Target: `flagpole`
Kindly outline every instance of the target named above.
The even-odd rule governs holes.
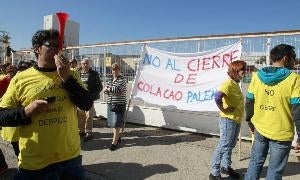
[[[122,135],[124,131],[126,126],[127,121],[127,117],[129,109],[131,104],[132,94],[135,83],[136,77],[138,73],[136,72],[134,80],[132,84],[132,87],[129,100],[128,103],[123,119],[124,122],[123,125],[120,136],[121,138],[121,133]],[[142,48],[142,51],[140,57],[141,59],[144,51],[145,51],[146,45],[145,43]],[[137,71],[139,71],[139,64],[138,62]]]
[[[123,118],[124,118],[124,119],[123,128],[122,126],[121,134],[123,134],[126,124],[127,120],[127,116],[131,102],[131,96],[130,99],[129,99],[127,107]]]

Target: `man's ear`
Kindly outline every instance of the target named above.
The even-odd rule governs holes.
[[[285,64],[289,61],[289,57],[287,55],[282,58],[282,62]]]
[[[34,47],[33,50],[35,54],[40,54],[40,50],[38,46],[36,47]]]

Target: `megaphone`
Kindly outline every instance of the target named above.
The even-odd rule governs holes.
[[[58,19],[59,25],[59,49],[61,50],[63,49],[64,41],[64,35],[65,25],[67,21],[68,15],[68,14],[63,12],[60,12],[56,13]]]

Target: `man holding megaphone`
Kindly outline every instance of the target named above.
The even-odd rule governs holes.
[[[80,154],[80,138],[78,134],[77,107],[87,111],[92,107],[93,99],[89,92],[83,86],[82,82],[70,68],[69,61],[63,56],[59,54],[59,32],[56,30],[40,30],[35,33],[32,38],[32,43],[34,52],[37,59],[37,65],[17,74],[11,81],[6,93],[0,103],[0,122],[7,122],[7,124],[0,124],[1,127],[7,125],[11,122],[17,121],[21,122],[20,133],[19,146],[20,150],[18,166],[19,166],[15,179],[51,179],[59,177],[59,179],[85,179],[84,171]]]

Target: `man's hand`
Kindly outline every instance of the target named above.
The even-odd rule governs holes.
[[[106,86],[104,89],[104,93],[107,94],[109,94],[111,86],[110,88],[110,86]]]
[[[300,150],[300,144],[298,143],[296,143],[294,147],[295,150]]]
[[[54,56],[55,62],[57,69],[57,71],[62,80],[65,81],[70,77],[70,64],[68,60],[62,55],[59,54]]]
[[[292,148],[294,151],[295,149],[295,153],[300,153],[300,143],[297,143],[293,145]],[[298,156],[298,155],[297,154],[297,156]]]
[[[50,105],[50,103],[49,103],[45,100],[36,100],[34,101],[24,108],[26,117],[30,117],[36,114],[42,113],[47,111],[49,109]]]

